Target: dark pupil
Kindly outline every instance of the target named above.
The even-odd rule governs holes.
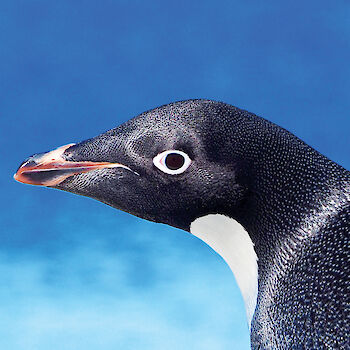
[[[171,153],[166,156],[165,163],[169,170],[177,170],[181,168],[184,164],[185,160],[183,156],[179,154],[175,153]]]

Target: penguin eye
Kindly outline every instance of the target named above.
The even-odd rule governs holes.
[[[181,174],[188,168],[191,163],[191,160],[187,154],[181,151],[175,150],[170,150],[162,152],[153,158],[153,164],[159,169],[165,173],[173,175]]]

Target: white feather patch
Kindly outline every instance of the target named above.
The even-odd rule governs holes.
[[[258,273],[257,256],[254,249],[254,245],[247,232],[236,220],[220,214],[211,214],[199,218],[192,222],[190,229],[191,233],[205,242],[224,259],[232,271],[235,277],[242,294],[245,304],[249,327],[250,327],[256,306],[258,290]]]

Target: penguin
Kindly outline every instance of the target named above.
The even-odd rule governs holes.
[[[318,152],[288,131],[261,117],[225,103],[208,100],[188,100],[168,104],[143,113],[121,125],[100,135],[80,143],[65,145],[50,152],[33,155],[22,163],[15,175],[16,180],[28,184],[45,186],[93,198],[109,205],[147,220],[167,224],[188,232],[200,238],[221,255],[233,272],[244,299],[251,338],[251,349],[350,349],[350,172]]]

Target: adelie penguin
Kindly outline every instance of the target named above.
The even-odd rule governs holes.
[[[29,184],[47,186],[94,198],[107,204],[145,219],[168,224],[187,231],[203,240],[222,256],[232,270],[244,298],[253,349],[350,349],[350,173],[309,146],[288,131],[258,116],[227,104],[206,100],[190,100],[166,105],[144,113],[114,129],[81,143],[67,145],[50,152],[29,157],[18,169],[14,179]]]

